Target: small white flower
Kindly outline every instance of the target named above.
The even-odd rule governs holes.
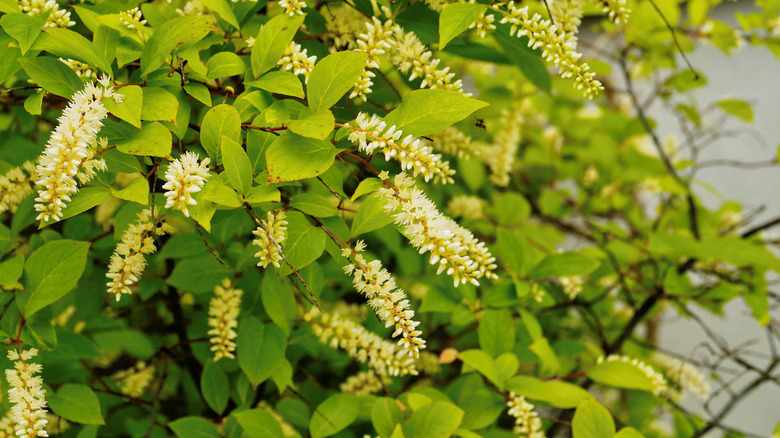
[[[41,372],[42,368],[40,364],[29,362],[31,358],[37,355],[37,350],[33,348],[20,353],[15,350],[9,350],[8,355],[9,359],[16,362],[13,369],[9,369],[5,371],[7,381],[10,387],[8,391],[9,401],[14,404],[10,411],[10,417],[13,422],[16,436],[29,438],[36,437],[48,437],[46,427],[48,422],[46,418],[46,412],[47,403],[45,399],[45,392],[42,388],[42,377],[34,375]]]
[[[212,328],[206,333],[210,335],[211,351],[214,351],[214,362],[224,357],[229,358],[235,358],[236,343],[234,341],[237,336],[236,329],[238,325],[237,320],[240,310],[241,297],[244,291],[233,288],[230,279],[224,279],[221,286],[215,286],[215,296],[210,300],[208,325]]]
[[[198,203],[192,198],[192,194],[200,191],[205,182],[209,177],[207,166],[211,160],[207,158],[198,163],[199,155],[189,151],[181,155],[179,159],[176,159],[171,162],[166,172],[165,177],[166,182],[163,186],[164,189],[168,190],[165,194],[167,201],[165,208],[176,208],[183,212],[189,218],[188,206],[195,205]]]

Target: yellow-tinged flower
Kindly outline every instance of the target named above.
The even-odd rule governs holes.
[[[584,279],[582,276],[562,276],[558,278],[558,280],[568,297],[573,300],[580,294],[583,289]]]
[[[377,375],[374,371],[368,370],[370,371],[361,371],[347,378],[345,382],[341,384],[339,388],[342,392],[356,396],[363,396],[372,394],[378,392],[383,388],[383,384],[386,385],[390,383],[390,378],[384,375]]]
[[[487,32],[496,29],[496,26],[492,23],[496,20],[493,14],[487,14],[487,11],[483,11],[474,21],[470,26],[469,24],[469,29],[476,28],[477,33],[479,34],[480,38],[485,38]]]
[[[562,30],[575,38],[578,32],[583,14],[584,0],[552,0],[548,2],[554,23]]]
[[[176,11],[179,15],[184,16],[196,16],[205,15],[209,13],[208,8],[198,0],[191,0],[184,4],[183,8],[177,8]]]
[[[366,53],[368,55],[365,66],[351,92],[349,97],[367,100],[367,96],[371,91],[372,82],[371,78],[375,77],[374,73],[369,70],[372,68],[379,68],[379,56],[386,53],[392,46],[392,37],[394,30],[397,26],[392,21],[388,20],[383,23],[377,17],[372,17],[372,21],[365,23],[366,31],[358,36],[356,43],[357,47],[353,50]]]
[[[94,75],[94,73],[90,65],[71,59],[67,59],[59,58],[59,60],[65,64],[79,76],[79,77],[90,78]]]
[[[207,158],[200,162],[198,161],[199,157],[197,153],[187,151],[178,158],[173,160],[170,164],[166,172],[165,177],[166,182],[163,186],[164,189],[168,190],[165,194],[167,201],[165,208],[175,208],[183,212],[185,216],[189,217],[188,206],[195,205],[198,203],[192,198],[192,194],[200,191],[205,182],[209,177],[207,166],[211,159]]]
[[[535,14],[530,18],[528,14],[528,6],[518,8],[514,1],[510,1],[504,16],[500,23],[511,23],[510,35],[515,35],[519,38],[526,35],[529,40],[528,47],[542,48],[542,55],[548,62],[552,62],[559,67],[562,78],[574,78],[575,88],[582,90],[586,97],[591,98],[604,88],[601,83],[595,79],[595,74],[589,71],[589,65],[578,62],[582,55],[576,51],[575,40],[567,36],[566,32],[558,27],[549,20],[543,20],[540,14]]]
[[[16,436],[22,438],[47,437],[47,425],[45,392],[42,388],[42,378],[35,375],[40,373],[42,369],[40,364],[28,362],[38,353],[34,347],[29,350],[23,351],[10,350],[7,357],[14,362],[14,369],[5,370],[7,380],[10,387],[8,391],[9,401],[13,404],[9,416],[13,422]]]
[[[154,379],[155,369],[155,365],[147,366],[145,362],[141,361],[131,368],[117,372],[111,377],[116,383],[122,393],[134,397],[138,397],[142,395]]]
[[[268,232],[262,227],[257,227],[252,233],[258,237],[251,242],[261,249],[254,255],[261,260],[256,265],[264,268],[271,264],[278,268],[282,260],[281,245],[285,238],[285,234],[287,222],[285,219],[286,215],[284,211],[280,211],[275,214],[271,212],[267,212],[267,218],[264,222]]]
[[[301,46],[292,41],[286,49],[282,57],[278,62],[283,70],[291,71],[296,75],[303,75],[307,84],[308,80],[317,58],[316,56],[307,57],[307,49],[301,49]]]
[[[33,192],[31,184],[36,178],[36,172],[35,167],[32,162],[28,161],[21,165],[12,169],[0,177],[0,214],[9,211],[12,213],[16,212],[19,203]]]
[[[545,434],[542,428],[542,422],[532,404],[528,403],[524,397],[516,395],[514,392],[510,392],[510,400],[506,403],[509,408],[508,414],[515,418],[514,433],[522,437],[531,438],[544,438]]]
[[[112,280],[107,284],[107,292],[116,296],[118,302],[122,294],[132,294],[130,287],[138,281],[146,266],[144,255],[156,252],[153,236],[172,232],[173,228],[156,216],[152,222],[152,211],[148,209],[139,213],[137,222],[131,224],[123,234],[122,238],[111,257],[106,277]]]
[[[322,37],[326,39],[333,39],[333,44],[329,45],[331,51],[346,50],[351,50],[357,48],[357,39],[365,28],[365,17],[357,8],[341,3],[337,6],[332,6],[332,4],[322,7],[320,11],[326,21],[326,27],[329,32]]]
[[[458,217],[462,217],[466,219],[478,219],[484,217],[484,213],[483,208],[485,204],[484,200],[476,196],[465,195],[461,195],[453,198],[449,203],[446,210],[453,216]]]
[[[395,159],[399,161],[403,170],[412,170],[414,177],[421,173],[426,182],[432,179],[444,183],[451,183],[454,172],[449,166],[448,162],[442,160],[441,156],[432,152],[431,147],[422,142],[422,140],[409,135],[402,138],[403,134],[395,125],[389,127],[378,116],[374,115],[369,118],[366,114],[360,112],[355,121],[355,126],[344,124],[344,128],[351,130],[349,137],[350,141],[359,143],[360,150],[369,155],[378,150],[384,154],[386,160]]]
[[[224,357],[229,358],[235,358],[236,343],[234,341],[237,336],[236,329],[238,325],[237,320],[240,310],[241,297],[244,291],[233,288],[230,279],[224,279],[221,286],[215,286],[215,296],[210,300],[208,325],[213,328],[206,333],[211,336],[210,343],[212,344],[211,351],[214,351],[214,362]]]
[[[70,12],[60,8],[56,0],[18,0],[18,6],[23,12],[30,16],[49,15],[43,27],[60,27],[65,28],[70,27],[76,24],[71,18]]]
[[[626,22],[631,11],[627,7],[626,0],[599,0],[597,3],[602,7],[602,11],[609,16],[610,19],[619,24]]]
[[[418,371],[414,360],[405,349],[370,332],[357,323],[336,313],[332,314],[313,309],[304,316],[306,321],[312,322],[313,332],[323,344],[328,345],[332,348],[340,348],[346,351],[349,356],[362,363],[366,363],[370,368],[380,375],[391,376],[418,375]]]
[[[477,155],[487,164],[491,171],[490,179],[495,185],[502,186],[507,186],[509,183],[521,139],[521,132],[523,116],[522,109],[503,110],[499,121],[501,129],[494,139],[494,143],[490,145],[480,144]]]
[[[453,90],[463,93],[462,80],[453,80],[455,74],[450,72],[448,67],[437,69],[442,60],[434,57],[424,44],[422,44],[414,32],[406,32],[396,24],[393,29],[392,49],[390,59],[398,68],[404,74],[410,73],[409,79],[422,78],[421,88]],[[471,94],[465,93],[468,97]]]
[[[414,183],[409,177],[402,173],[395,177],[393,187],[383,187],[379,191],[386,201],[385,209],[393,216],[395,223],[402,227],[402,232],[414,247],[422,254],[430,251],[430,264],[438,264],[437,274],[444,272],[453,277],[455,286],[468,282],[479,286],[478,279],[484,277],[497,280],[495,259],[488,250],[483,242],[479,242],[472,233],[438,211],[435,205]]]
[[[299,0],[279,0],[279,6],[283,8],[285,13],[291,16],[297,15],[303,15],[302,9],[306,6],[306,2]]]
[[[366,296],[369,305],[376,313],[380,320],[384,321],[386,327],[395,327],[392,337],[402,336],[398,343],[407,351],[410,356],[417,357],[421,349],[425,348],[425,341],[419,336],[423,333],[417,329],[419,322],[413,320],[414,311],[409,308],[409,302],[404,291],[397,287],[395,280],[388,271],[384,268],[379,260],[367,262],[361,253],[365,245],[360,241],[356,244],[354,252],[348,248],[344,249],[343,254],[346,258],[353,257],[355,263],[348,264],[344,269],[345,273],[353,276],[353,283],[356,290]]]
[[[701,399],[706,401],[709,397],[710,393],[710,385],[706,378],[699,369],[691,363],[677,359],[662,353],[657,352],[653,356],[654,362],[664,369],[668,377],[683,390],[689,391]]]
[[[427,136],[432,140],[433,148],[458,157],[466,155],[478,155],[481,148],[485,146],[481,143],[472,141],[472,139],[453,126],[451,126]]]
[[[121,102],[121,95],[115,93],[109,84],[110,78],[103,76],[97,85],[91,82],[86,84],[85,88],[75,93],[65,109],[42,154],[38,159],[36,184],[39,188],[35,208],[39,213],[36,220],[59,220],[62,216],[62,210],[78,190],[76,178],[83,184],[95,175],[96,169],[105,171],[105,162],[96,155],[98,142],[97,135],[108,112],[102,102],[104,98],[112,97]],[[104,139],[100,147],[105,148],[106,144]]]

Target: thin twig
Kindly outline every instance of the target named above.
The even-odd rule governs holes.
[[[224,267],[232,271],[232,268],[222,261],[214,249],[210,246],[205,237],[202,231],[200,226],[197,222],[193,220],[196,226],[196,228],[201,238],[203,243],[208,250],[215,259],[217,261]]]

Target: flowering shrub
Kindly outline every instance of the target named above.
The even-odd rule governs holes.
[[[731,300],[744,300],[776,349],[777,327],[771,316],[768,274],[780,272],[780,262],[760,232],[780,222],[751,223],[737,202],[707,209],[691,189],[698,141],[723,129],[705,118],[711,110],[750,123],[752,108],[738,98],[701,106],[686,93],[706,81],[684,58],[700,40],[728,52],[747,42],[780,54],[778,1],[762,1],[733,28],[708,16],[720,0],[655,0],[462,2],[454,1],[155,0],[147,2],[0,0],[0,308],[0,339],[5,347],[0,436],[137,437],[495,437],[700,437],[717,428],[733,436],[745,436],[722,418],[763,383],[776,383],[777,354],[766,368],[729,346],[697,317],[704,311],[718,313]],[[678,356],[655,346],[656,319],[663,307],[700,322],[713,340],[707,356]],[[633,84],[655,76],[651,99],[662,99],[687,128],[686,150],[680,156],[663,144]],[[727,377],[735,367],[753,378],[745,392],[732,391]],[[723,408],[711,409],[712,392],[731,394]],[[594,43],[578,34],[585,25],[605,37]],[[689,407],[691,393],[705,402],[705,415]]]

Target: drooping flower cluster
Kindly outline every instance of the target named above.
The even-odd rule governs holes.
[[[679,360],[662,353],[655,353],[653,357],[654,362],[659,366],[664,369],[670,380],[680,387],[681,391],[686,390],[691,392],[702,400],[708,400],[710,393],[710,385],[706,378],[697,367],[688,362]],[[681,394],[674,394],[677,396],[683,395]]]
[[[637,359],[622,355],[612,354],[605,358],[601,357],[598,359],[597,363],[608,362],[622,362],[630,364],[636,367],[645,374],[652,384],[651,392],[655,395],[659,395],[666,394],[669,389],[666,381],[662,374],[657,371],[647,364]]]
[[[627,8],[626,0],[601,0],[597,2],[602,6],[602,11],[609,16],[610,19],[619,24],[622,23],[626,23],[631,10]]]
[[[476,196],[466,195],[461,195],[453,198],[449,203],[447,207],[447,212],[453,216],[458,217],[462,217],[466,219],[477,219],[485,217],[483,209],[485,204],[484,200]]]
[[[291,16],[297,15],[303,15],[302,8],[306,7],[306,3],[300,0],[279,0],[278,5],[283,8],[285,13]]]
[[[364,242],[360,241],[355,246],[354,252],[349,248],[345,248],[342,253],[345,258],[354,257],[354,262],[347,265],[344,269],[345,273],[353,276],[353,283],[356,290],[366,296],[369,305],[376,313],[380,320],[384,321],[386,327],[395,327],[392,337],[402,336],[397,343],[413,357],[418,357],[420,349],[425,348],[425,341],[419,336],[423,333],[417,329],[419,322],[413,320],[414,311],[409,308],[409,302],[404,291],[397,287],[395,280],[389,272],[384,268],[379,260],[367,262],[361,253],[365,248]]]
[[[548,2],[553,21],[561,30],[573,38],[576,38],[583,14],[584,0],[553,0]]]
[[[504,110],[499,121],[501,129],[494,137],[494,143],[490,145],[482,145],[479,149],[478,155],[488,166],[491,172],[490,179],[495,185],[502,186],[506,186],[509,184],[512,171],[521,139],[521,131],[523,118],[521,110],[517,109],[511,110]]]
[[[209,13],[208,8],[204,4],[197,0],[191,0],[186,2],[182,8],[177,8],[176,11],[179,15],[184,16],[196,16],[205,15]]]
[[[241,297],[244,291],[233,288],[230,279],[224,279],[221,286],[219,285],[215,287],[215,296],[210,301],[208,325],[213,328],[206,333],[211,336],[210,343],[212,344],[211,351],[214,351],[214,362],[224,357],[232,359],[235,358],[236,343],[233,340],[238,336],[235,330],[238,326],[237,320],[240,310]]]
[[[287,222],[285,219],[286,215],[284,211],[280,211],[277,213],[268,212],[265,224],[266,230],[261,226],[257,227],[252,233],[258,237],[251,242],[261,249],[254,255],[261,260],[256,265],[266,268],[270,263],[279,269],[282,260],[281,245],[285,238],[285,234]]]
[[[389,377],[382,375],[378,375],[370,370],[368,371],[361,371],[347,378],[345,382],[340,385],[341,392],[347,393],[356,396],[363,396],[375,393],[381,390],[383,386],[390,383]]]
[[[582,276],[562,276],[558,278],[558,280],[562,287],[564,291],[571,300],[573,300],[580,294],[583,289],[584,279]]]
[[[155,369],[154,365],[148,366],[145,362],[141,361],[134,366],[128,369],[116,372],[111,377],[116,383],[122,393],[134,397],[139,397],[144,393],[154,379]]]
[[[414,360],[405,349],[370,332],[357,323],[338,314],[321,312],[314,307],[304,317],[306,321],[312,322],[313,332],[321,342],[333,348],[340,348],[346,351],[348,355],[361,363],[365,363],[378,374],[384,376],[394,376],[415,375],[419,374]]]
[[[444,272],[453,277],[455,286],[468,282],[479,286],[478,278],[486,277],[495,280],[498,276],[493,272],[497,267],[495,260],[483,242],[479,242],[472,233],[438,211],[435,205],[414,183],[406,174],[402,173],[395,177],[392,186],[382,188],[378,191],[386,200],[385,210],[392,214],[396,224],[401,226],[403,234],[409,239],[411,244],[423,254],[430,251],[430,264],[438,264],[437,274]]]
[[[18,0],[18,6],[23,12],[30,16],[49,15],[43,27],[60,27],[65,28],[73,26],[76,24],[71,18],[70,12],[60,8],[56,0]]]
[[[379,56],[385,54],[392,46],[392,37],[395,25],[392,21],[388,20],[383,23],[376,17],[372,17],[372,21],[365,23],[366,31],[358,36],[356,42],[357,48],[354,50],[366,53],[367,57],[366,63],[350,94],[350,98],[359,98],[365,101],[367,100],[367,94],[371,93],[372,79],[376,75],[370,69],[375,68],[379,68]]]
[[[438,69],[441,60],[434,57],[432,53],[419,39],[413,32],[406,32],[397,24],[394,28],[393,50],[390,59],[404,75],[410,73],[409,79],[422,78],[421,88],[453,90],[463,93],[463,85],[460,79],[452,81],[456,74],[449,72],[449,67]]]
[[[91,78],[94,74],[94,73],[90,65],[71,59],[67,59],[59,58],[60,61],[66,64],[69,68],[75,72],[77,76],[87,78]]]
[[[35,167],[32,162],[27,161],[20,166],[13,168],[4,174],[0,176],[0,213],[4,213],[8,211],[14,213],[18,207],[19,203],[32,193],[32,188],[31,183],[35,178]]]
[[[542,428],[542,422],[537,413],[534,409],[534,405],[528,403],[524,397],[516,395],[514,392],[510,392],[510,399],[507,403],[509,415],[515,418],[514,433],[521,437],[530,438],[544,438],[545,434]]]
[[[106,277],[111,280],[107,285],[109,294],[114,294],[118,302],[122,294],[132,294],[131,286],[138,281],[146,266],[144,255],[156,252],[153,236],[172,232],[173,228],[158,217],[152,218],[152,212],[149,208],[139,213],[137,222],[131,224],[122,236],[122,240],[117,246],[110,260]]]
[[[58,120],[59,124],[53,132],[43,153],[39,158],[36,170],[38,191],[35,208],[39,213],[36,220],[59,220],[62,216],[62,210],[78,190],[76,177],[83,183],[89,180],[95,173],[95,169],[105,170],[105,162],[96,156],[97,142],[97,135],[108,112],[102,102],[104,98],[112,97],[121,102],[121,95],[115,93],[109,83],[110,79],[104,76],[99,80],[99,84],[91,83],[86,84],[84,89],[76,92]]]
[[[449,163],[442,160],[441,156],[432,152],[431,147],[423,143],[421,139],[408,135],[402,139],[403,131],[396,129],[395,125],[389,127],[378,116],[374,115],[369,118],[366,114],[360,112],[355,121],[355,126],[344,124],[344,128],[351,130],[349,137],[350,141],[359,143],[360,150],[367,154],[372,154],[378,150],[384,154],[386,161],[392,158],[399,161],[403,170],[411,170],[414,176],[421,174],[426,182],[432,179],[437,182],[452,183],[454,171],[449,167]]]
[[[472,139],[453,126],[450,126],[440,131],[427,135],[432,141],[433,148],[458,157],[466,155],[477,155],[482,144],[481,143],[472,141]]]
[[[187,151],[178,158],[173,160],[170,164],[165,174],[165,180],[167,181],[163,186],[164,189],[168,190],[165,194],[167,200],[165,208],[174,208],[183,212],[185,216],[189,217],[188,206],[198,204],[192,197],[192,194],[200,191],[209,177],[208,166],[210,159],[206,158],[200,162],[198,161],[199,157],[197,153]]]
[[[291,71],[296,75],[303,75],[306,83],[308,83],[308,80],[317,58],[316,56],[307,57],[307,49],[301,49],[301,45],[291,42],[285,50],[282,57],[278,62],[282,69],[287,71]]]
[[[326,21],[326,27],[329,32],[322,37],[333,40],[333,44],[329,45],[330,51],[347,50],[351,50],[357,47],[357,39],[365,28],[365,17],[355,8],[342,3],[337,6],[333,6],[329,4],[321,9],[320,11]]]
[[[38,354],[35,348],[24,351],[9,350],[7,357],[14,362],[14,369],[5,370],[6,379],[10,387],[8,391],[9,401],[13,404],[9,416],[13,422],[16,436],[28,438],[37,437],[48,437],[47,428],[45,391],[42,388],[42,377],[35,375],[41,372],[42,368],[40,364],[28,362]]]
[[[558,66],[563,78],[574,78],[575,88],[582,90],[586,97],[590,99],[603,89],[602,83],[595,79],[595,74],[589,71],[589,65],[578,62],[582,55],[576,51],[576,41],[566,36],[566,32],[559,28],[549,20],[543,20],[541,15],[535,14],[530,18],[528,14],[528,6],[518,8],[513,1],[509,1],[504,18],[499,22],[512,24],[510,34],[519,38],[526,35],[529,40],[529,47],[542,48],[542,57]],[[500,10],[496,4],[495,9]]]
[[[143,17],[139,7],[136,7],[126,11],[119,12],[121,22],[129,29],[138,29],[144,26],[147,22]]]

